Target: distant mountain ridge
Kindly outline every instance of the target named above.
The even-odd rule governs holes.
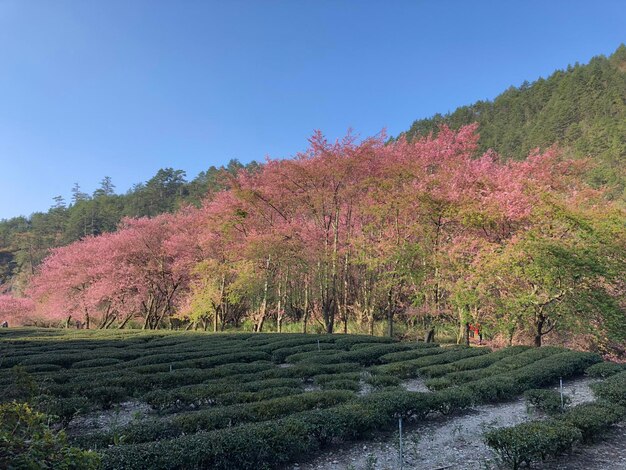
[[[590,182],[595,185],[610,185],[612,197],[626,199],[626,47],[623,43],[610,57],[596,56],[584,65],[577,64],[555,72],[546,79],[541,78],[531,83],[525,82],[519,87],[511,87],[494,99],[463,106],[445,115],[437,114],[430,118],[416,120],[408,130],[402,134],[409,139],[434,133],[442,123],[454,129],[473,122],[479,122],[480,150],[493,149],[503,156],[518,159],[524,159],[534,147],[545,148],[555,143],[559,144],[571,155],[578,157],[590,156],[597,160],[597,167],[589,174]]]

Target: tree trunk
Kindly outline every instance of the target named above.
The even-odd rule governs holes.
[[[466,320],[466,316],[464,315],[465,311],[463,307],[457,307],[458,318],[459,324],[458,322],[459,328],[457,336],[457,344],[469,344],[469,335],[468,331],[469,325]]]
[[[130,314],[122,321],[122,322],[118,327],[118,329],[123,329],[127,323],[132,317],[134,315]]]
[[[254,327],[255,332],[261,333],[262,329],[265,318],[267,307],[267,302],[269,283],[269,273],[270,261],[271,257],[269,255],[266,262],[266,276],[264,284],[263,293],[263,298],[261,304],[257,321]]]
[[[327,319],[326,326],[326,333],[328,334],[332,334],[334,329],[335,306],[334,302],[333,301],[331,304],[330,315]]]
[[[428,343],[434,342],[435,334],[435,328],[431,326],[426,332],[425,335],[424,340],[427,344]]]
[[[276,316],[277,324],[277,332],[282,334],[282,318],[283,298],[283,292],[282,279],[279,278],[277,289],[277,318]]]
[[[225,292],[225,285],[226,281],[225,278],[225,274],[223,274],[221,279],[220,286],[220,305],[213,310],[215,310],[214,317],[215,315],[214,322],[214,333],[218,332],[218,325],[219,321],[218,310],[224,318],[225,312],[225,300],[224,296]]]
[[[535,327],[534,346],[537,347],[541,347],[542,343],[542,333],[544,321],[541,317],[540,319],[539,318],[535,323]]]
[[[349,257],[349,253],[350,252],[346,251],[344,263],[343,284],[343,333],[346,334],[348,333],[348,300],[349,286],[348,273]]]
[[[337,308],[337,283],[339,231],[339,208],[336,206],[334,216],[334,230],[332,251],[331,258],[331,263],[330,280],[327,280],[327,296],[323,305],[323,316],[327,334],[332,334],[334,329],[334,324]]]
[[[303,333],[306,334],[307,332],[307,325],[309,310],[309,293],[308,280],[308,276],[305,276],[304,282],[305,282],[304,302],[303,325]]]
[[[388,331],[388,335],[389,337],[393,337],[394,330],[393,327],[393,290],[389,288],[387,299],[387,315]]]

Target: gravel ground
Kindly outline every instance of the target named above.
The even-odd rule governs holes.
[[[121,427],[126,425],[133,421],[145,419],[148,415],[154,413],[151,407],[145,403],[129,401],[121,403],[109,410],[101,410],[99,411],[77,416],[68,424],[67,431],[69,435],[76,435],[82,433],[105,430],[109,430],[116,427]]]
[[[419,378],[415,378],[417,379],[412,379],[403,381],[400,385],[408,391],[429,393],[431,392],[426,386],[423,379]]]
[[[443,470],[492,470],[498,468],[496,457],[482,441],[482,434],[492,428],[511,426],[537,417],[528,412],[523,398],[511,402],[480,406],[460,415],[430,419],[421,424],[413,425],[403,433],[404,459],[403,469]],[[384,435],[369,441],[350,445],[327,452],[310,461],[289,466],[300,470],[399,470],[398,433],[391,435]],[[598,445],[582,447],[572,454],[539,467],[546,470],[603,470],[626,469],[626,451],[625,426],[617,429]],[[594,400],[590,387],[591,379],[579,379],[564,383],[564,392],[571,397],[573,405]],[[410,388],[420,389],[417,384]]]

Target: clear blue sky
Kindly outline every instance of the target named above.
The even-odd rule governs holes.
[[[550,74],[554,69],[601,54],[610,54],[626,37],[626,1],[612,1],[324,1],[255,1],[0,0],[0,218],[47,209],[57,194],[69,199],[71,186],[77,181],[84,191],[92,192],[105,174],[111,176],[119,191],[125,191],[134,183],[147,180],[161,167],[183,168],[190,178],[202,170],[235,158],[245,162],[267,156],[286,157],[306,147],[306,138],[318,128],[334,139],[351,127],[364,137],[386,128],[392,136],[409,127],[413,120],[494,96],[509,86]]]

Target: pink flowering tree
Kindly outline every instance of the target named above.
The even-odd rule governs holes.
[[[7,322],[8,326],[13,326],[33,324],[36,320],[35,311],[35,304],[31,299],[27,298],[15,297],[11,295],[5,294],[0,296],[0,323]]]

